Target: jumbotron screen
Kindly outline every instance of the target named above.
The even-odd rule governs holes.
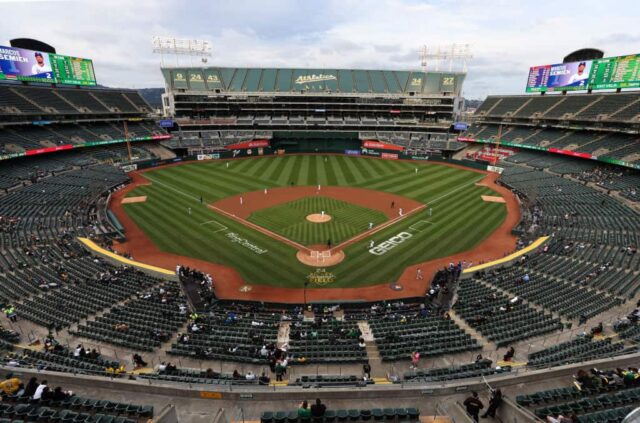
[[[92,61],[91,60],[12,47],[0,46],[0,80],[14,80],[34,82],[45,82],[78,85],[93,86],[97,85]]]
[[[604,89],[635,88],[640,87],[640,55],[630,55],[592,60],[531,67],[527,83],[526,92],[585,90],[589,89],[596,90]]]

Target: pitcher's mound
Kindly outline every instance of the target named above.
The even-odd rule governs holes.
[[[314,223],[324,223],[329,221],[333,218],[330,215],[326,214],[314,213],[316,214],[311,214],[307,216],[306,217],[306,221],[307,220]]]
[[[343,261],[345,257],[344,251],[338,251],[329,253],[328,251],[312,251],[311,255],[308,251],[298,251],[296,255],[297,259],[302,263],[309,266],[318,267],[328,267],[336,265]]]

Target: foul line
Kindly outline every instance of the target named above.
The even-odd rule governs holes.
[[[362,233],[352,238],[347,240],[340,244],[330,250],[332,252],[336,249],[338,251],[362,239],[372,235],[382,230],[387,228],[392,225],[403,220],[412,215],[416,212],[421,210],[427,207],[424,203],[423,205],[417,207],[404,214],[386,222],[372,229]]]
[[[195,200],[199,202],[199,198],[186,193],[166,183],[161,182],[154,179],[145,174],[144,173],[143,176],[154,183],[164,186],[184,196]]]
[[[220,228],[212,232],[213,233],[215,233],[227,230],[229,228],[215,220],[210,220],[200,224],[201,226],[206,225],[212,223],[216,223]]]
[[[481,177],[469,183],[465,184],[462,185],[433,200],[426,202],[429,206],[434,203],[435,203],[440,200],[447,197],[452,194],[470,185],[472,185],[480,181],[486,177],[486,175],[482,175]]]
[[[298,249],[306,251],[310,254],[312,250],[307,247],[278,234],[267,229],[263,227],[241,218],[235,215],[217,207],[212,205],[207,205],[207,207],[225,216],[266,235]]]

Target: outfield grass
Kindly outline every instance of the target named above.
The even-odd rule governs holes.
[[[292,182],[298,185],[335,185],[360,187],[402,195],[426,204],[434,211],[432,217],[425,212],[417,213],[347,248],[345,261],[329,269],[336,275],[336,282],[325,287],[356,287],[393,281],[408,265],[457,253],[473,248],[500,226],[506,216],[506,206],[502,203],[483,202],[480,195],[496,195],[488,188],[474,185],[484,176],[472,171],[429,163],[416,163],[343,156],[308,155],[270,157],[231,161],[228,169],[223,161],[192,163],[150,171],[145,174],[154,184],[133,189],[129,196],[147,195],[147,202],[124,205],[125,210],[149,237],[164,251],[236,267],[247,283],[300,288],[312,269],[298,262],[293,248],[214,212],[200,204],[200,196],[207,204],[235,194],[268,188],[287,186]],[[381,242],[403,231],[412,232],[412,238],[381,256],[375,256],[368,251],[369,241]],[[235,233],[268,252],[260,255],[229,241],[229,232]],[[193,209],[190,217],[186,211],[189,207]]]
[[[378,225],[388,220],[384,213],[335,199],[319,196],[312,196],[265,209],[252,213],[248,220],[303,245],[324,244],[330,239],[334,246],[367,230],[370,223]],[[314,223],[306,220],[306,216],[313,213],[319,213],[323,211],[333,219],[324,223]]]

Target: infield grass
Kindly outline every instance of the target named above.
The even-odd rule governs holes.
[[[336,245],[355,236],[367,230],[370,222],[376,226],[388,220],[384,213],[335,199],[319,196],[312,196],[265,209],[252,213],[248,220],[303,245],[324,244],[331,240],[332,245]],[[324,223],[314,223],[306,220],[307,215],[324,211],[333,219]]]

